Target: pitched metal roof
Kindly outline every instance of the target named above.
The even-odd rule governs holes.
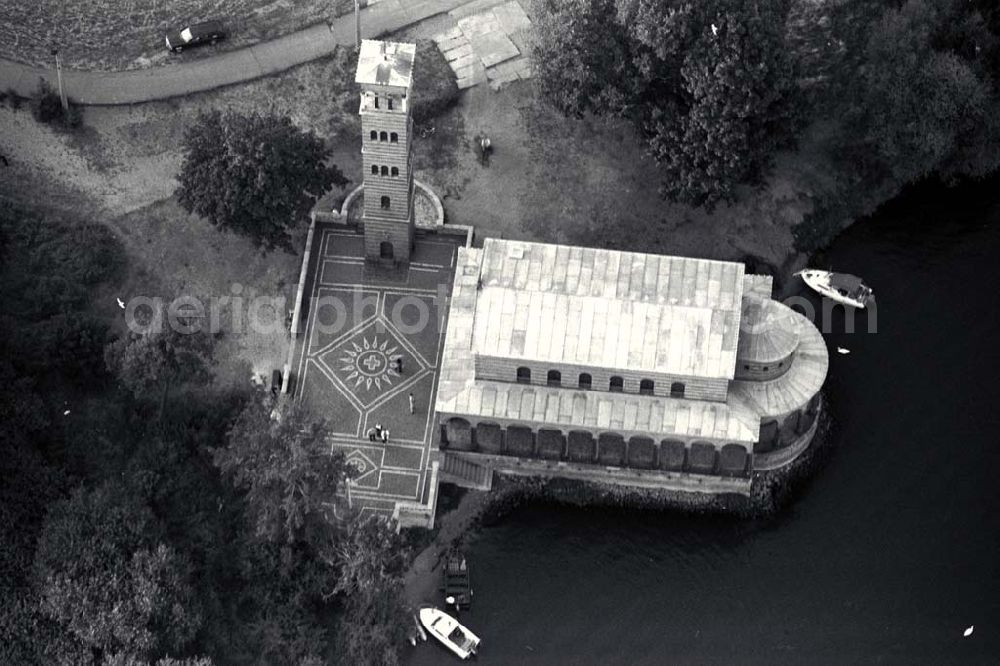
[[[708,378],[733,378],[743,286],[743,265],[738,263],[492,239],[486,239],[481,256],[473,342],[477,353],[484,355]]]

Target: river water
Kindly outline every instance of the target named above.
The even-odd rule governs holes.
[[[855,334],[845,333],[843,317],[827,323],[831,360],[827,386],[832,418],[832,455],[792,504],[771,520],[753,522],[670,513],[574,508],[542,504],[523,507],[473,538],[469,550],[477,604],[461,618],[483,638],[479,664],[999,664],[1000,658],[1000,405],[998,401],[1000,280],[993,272],[1000,261],[1000,206],[987,185],[953,190],[923,184],[841,235],[818,264],[863,275],[878,297],[877,333],[868,333],[865,317],[859,317]],[[410,654],[413,666],[457,662],[441,645],[426,642]],[[837,345],[852,350],[848,356],[833,352]]]

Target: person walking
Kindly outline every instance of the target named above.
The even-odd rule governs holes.
[[[375,439],[381,439],[382,435],[382,427],[380,423],[376,423],[374,427],[374,431]]]
[[[375,442],[376,440],[376,430],[374,427],[370,427],[366,432],[367,435],[370,442]]]
[[[389,439],[389,430],[384,428],[381,432],[381,436],[382,442],[383,444],[387,444]]]
[[[394,359],[396,370],[400,375],[403,374],[403,360],[402,356],[398,356]]]
[[[415,405],[414,396],[411,391],[408,396],[409,408],[411,415],[415,413]]]

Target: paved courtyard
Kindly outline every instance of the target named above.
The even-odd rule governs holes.
[[[409,269],[397,270],[379,269],[364,265],[362,236],[342,227],[317,224],[307,294],[306,324],[295,355],[295,400],[329,421],[331,447],[342,449],[358,473],[350,485],[350,504],[365,511],[392,512],[396,500],[425,501],[433,428],[433,398],[437,384],[447,305],[458,244],[447,237],[418,237]],[[391,432],[388,444],[369,441],[366,432],[377,423]],[[409,396],[414,395],[414,414],[410,413]],[[402,372],[393,364],[402,361]]]
[[[486,81],[495,90],[513,81],[532,77],[531,65],[527,55],[527,34],[531,27],[531,22],[518,0],[480,0],[452,10],[448,15],[456,23],[451,29],[434,36],[434,40],[455,73],[459,89],[464,89]]]

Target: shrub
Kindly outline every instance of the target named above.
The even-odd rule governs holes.
[[[5,94],[6,98],[11,109],[16,111],[20,108],[23,102],[22,99],[12,87],[7,89]]]
[[[59,93],[53,89],[44,79],[40,79],[36,95],[30,101],[32,114],[37,121],[43,123],[51,125],[59,125],[72,129],[78,128],[82,123],[82,111],[77,107],[70,105],[68,110],[64,111]]]
[[[418,40],[416,54],[416,66],[414,71],[412,116],[415,123],[423,124],[451,108],[457,102],[459,92],[453,71],[441,52],[431,40]]]

